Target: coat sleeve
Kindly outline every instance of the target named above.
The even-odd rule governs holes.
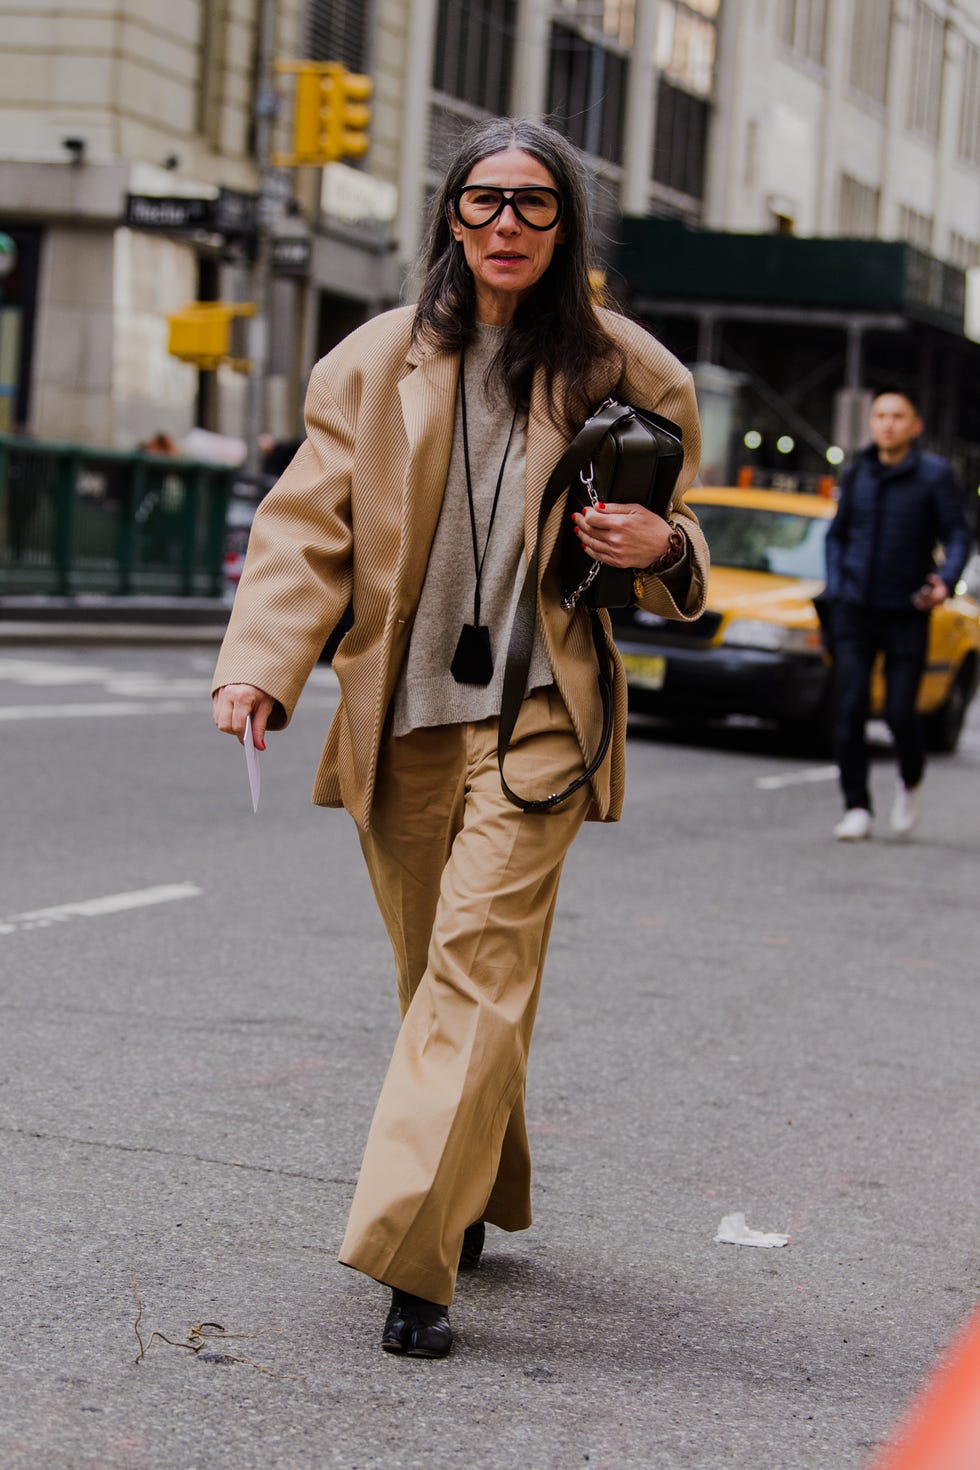
[[[701,615],[705,605],[709,565],[708,547],[694,512],[686,503],[685,496],[698,472],[701,452],[701,433],[692,375],[670,359],[674,369],[667,387],[655,371],[643,371],[647,364],[631,361],[628,370],[628,383],[636,385],[636,402],[678,424],[681,430],[684,457],[668,518],[684,535],[687,545],[684,559],[662,575],[644,575],[640,605],[648,611],[671,619],[689,621]]]
[[[304,685],[329,636],[349,602],[352,579],[351,484],[355,434],[336,403],[327,380],[329,358],[314,367],[306,399],[306,440],[283,475],[259,506],[251,530],[245,564],[213,680],[214,690],[230,683],[251,683],[273,696],[277,703],[268,727],[278,730],[288,723]]]

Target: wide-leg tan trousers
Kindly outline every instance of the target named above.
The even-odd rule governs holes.
[[[512,1232],[530,1225],[530,1154],[523,1112],[527,1059],[562,864],[590,803],[588,785],[552,812],[526,814],[503,797],[496,757],[497,721],[434,727],[384,741],[369,833],[360,836],[374,891],[394,949],[402,1024],[372,1124],[339,1260],[391,1286],[448,1306],[452,1299],[463,1231],[481,1218]],[[524,702],[505,765],[509,784],[522,795],[540,797],[562,788],[582,770],[581,753],[563,701],[554,687],[533,692]]]

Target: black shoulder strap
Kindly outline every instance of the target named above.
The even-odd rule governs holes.
[[[547,811],[561,803],[591,779],[606,757],[614,725],[612,665],[599,612],[590,608],[591,628],[598,665],[598,682],[603,711],[603,728],[597,752],[582,774],[561,791],[538,800],[526,800],[515,793],[505,781],[503,764],[525,695],[534,642],[541,535],[550,510],[575,476],[593,456],[610,430],[632,412],[629,406],[610,401],[592,417],[570,443],[550,475],[542,496],[535,546],[526,571],[515,614],[506,658],[498,732],[498,763],[503,791],[511,802],[526,811]]]
[[[568,486],[574,477],[594,455],[605,438],[616,425],[633,414],[632,407],[610,400],[588,419],[586,423],[570,442],[552,471],[543,493],[539,517],[538,531],[539,535],[549,512],[559,496]]]

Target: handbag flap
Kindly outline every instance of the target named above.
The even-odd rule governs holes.
[[[631,406],[611,424],[592,453],[591,464],[596,499],[608,503],[638,503],[666,519],[684,458],[680,427],[661,415]],[[571,513],[592,502],[585,483],[577,474],[569,485],[568,504],[561,551],[561,581],[564,595],[570,594],[589,578],[586,601],[595,606],[624,607],[634,601],[632,570],[594,564],[582,549],[571,520]],[[583,436],[599,415],[594,415],[582,431]]]

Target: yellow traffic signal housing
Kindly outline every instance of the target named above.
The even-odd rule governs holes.
[[[302,162],[317,162],[321,154],[325,119],[324,110],[324,90],[327,80],[318,70],[302,70],[297,74],[294,107],[294,124],[293,147],[296,160]]]
[[[203,370],[214,370],[225,362],[239,371],[248,371],[251,365],[247,360],[231,357],[230,350],[232,321],[236,318],[254,316],[257,310],[255,303],[194,302],[168,318],[168,352],[186,362],[191,363]]]
[[[347,157],[362,157],[370,147],[369,128],[372,110],[366,105],[373,92],[373,83],[368,76],[351,72],[340,62],[276,62],[277,72],[296,74],[292,155],[276,155],[273,161],[278,165],[293,166],[306,164],[320,166]]]
[[[368,151],[370,140],[368,130],[371,120],[371,109],[366,104],[373,92],[373,82],[365,75],[344,71],[332,75],[329,79],[331,83],[327,104],[328,120],[326,134],[327,152],[331,160],[346,157],[361,157]]]

